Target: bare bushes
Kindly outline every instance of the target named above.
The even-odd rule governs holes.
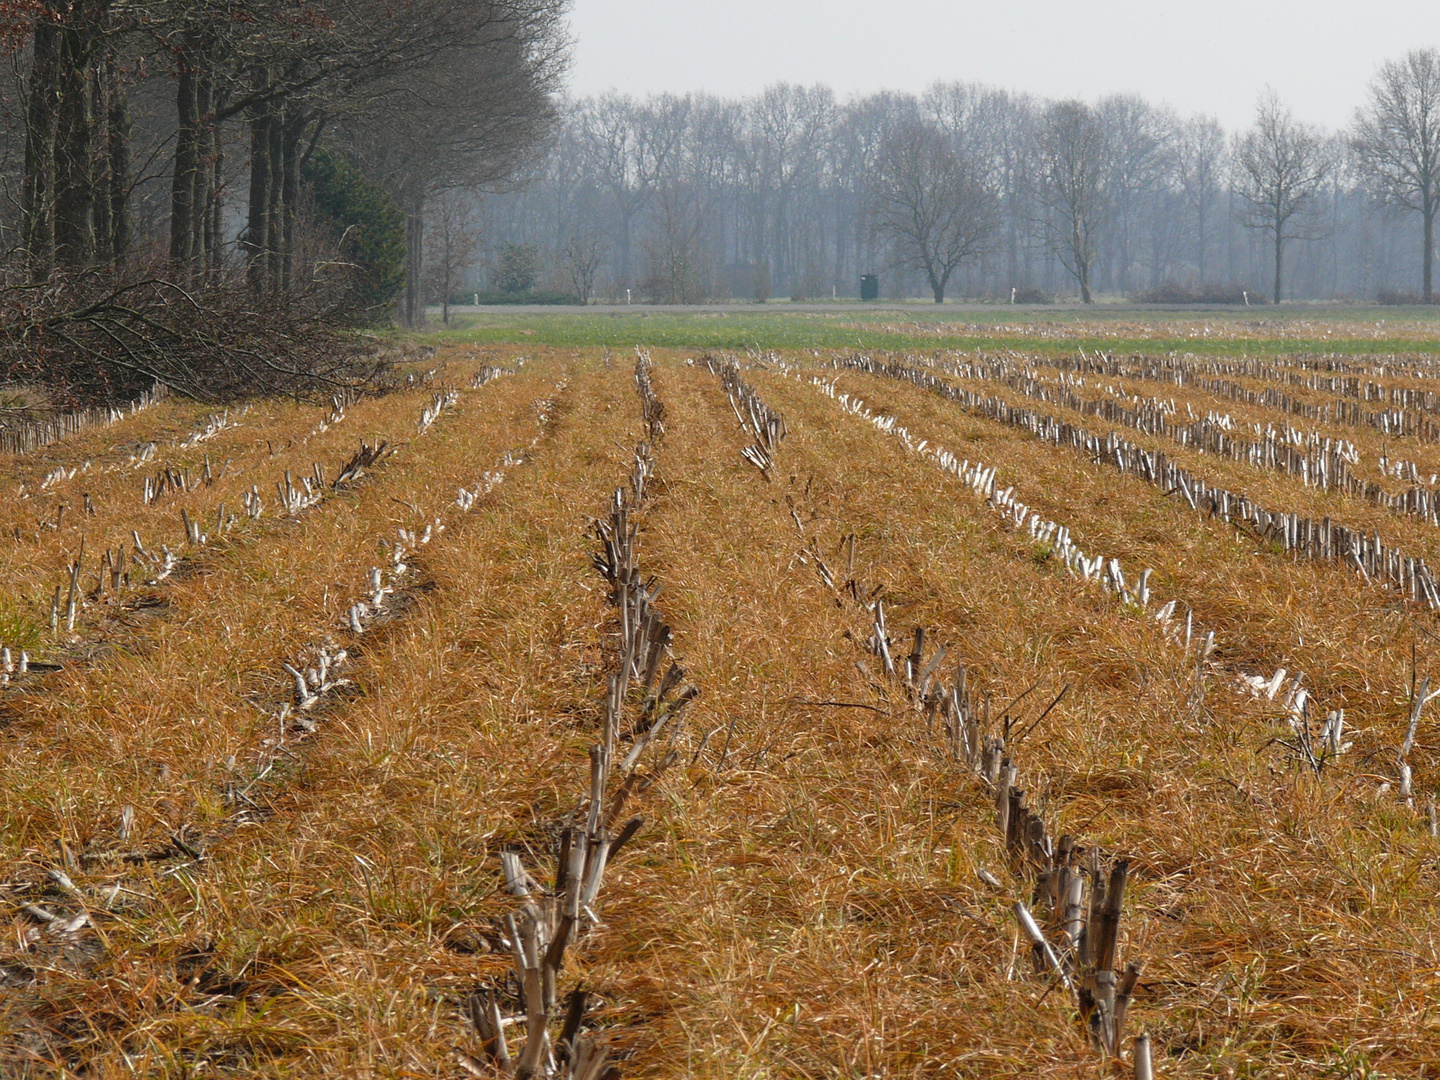
[[[19,272],[0,272],[0,380],[13,384],[43,384],[62,407],[131,399],[160,382],[179,393],[206,402],[225,402],[256,395],[327,396],[337,388],[373,381],[387,364],[376,349],[341,329],[347,291],[344,268],[294,294],[258,296],[239,284],[221,280],[186,286],[139,268],[122,274],[101,270],[53,274],[44,282],[28,283]]]
[[[1418,306],[1428,303],[1420,293],[1388,289],[1381,289],[1377,292],[1376,303],[1381,306]],[[1428,301],[1432,304],[1436,301]]]
[[[1130,298],[1136,303],[1171,305],[1223,305],[1252,306],[1266,304],[1268,300],[1263,291],[1240,284],[1230,284],[1210,282],[1196,284],[1167,282],[1134,293]]]

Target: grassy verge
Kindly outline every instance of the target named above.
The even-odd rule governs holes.
[[[635,346],[681,349],[953,349],[1007,348],[1040,352],[1086,350],[1212,355],[1391,354],[1433,355],[1440,350],[1440,319],[1430,313],[1397,313],[1396,309],[1306,308],[1193,313],[1121,309],[1114,312],[1056,311],[894,309],[881,306],[874,311],[794,312],[764,310],[671,313],[658,311],[464,314],[452,316],[452,327],[429,335],[436,342],[629,349]]]

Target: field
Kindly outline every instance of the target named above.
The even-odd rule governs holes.
[[[2,462],[0,894],[10,924],[0,949],[0,1071],[9,1076],[459,1077],[1440,1076],[1440,678],[1438,321],[1413,311],[950,313],[879,309],[872,313],[466,315],[412,348],[400,386],[328,404],[262,401],[217,416],[174,395]]]
[[[844,303],[836,305],[737,305],[716,309],[703,307],[650,309],[638,306],[597,309],[526,309],[521,313],[491,309],[463,311],[452,317],[452,326],[432,339],[477,344],[511,344],[630,349],[640,342],[651,348],[730,349],[978,349],[1002,347],[1041,351],[1085,349],[1198,352],[1202,354],[1261,355],[1304,353],[1370,354],[1399,348],[1424,355],[1440,349],[1433,333],[1435,317],[1420,307],[1337,308],[1327,307],[1168,310],[1119,306],[1101,317],[1077,307],[1017,308],[1003,305],[937,307],[928,303],[868,308]]]

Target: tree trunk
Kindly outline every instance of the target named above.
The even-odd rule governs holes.
[[[1197,207],[1197,271],[1200,283],[1204,284],[1206,276],[1206,213],[1203,196]]]
[[[1422,229],[1423,237],[1422,267],[1423,299],[1425,304],[1433,303],[1433,283],[1434,221],[1437,207],[1427,200],[1424,208]]]
[[[407,197],[406,218],[406,230],[407,274],[405,290],[403,319],[407,326],[418,327],[424,323],[424,312],[420,289],[421,274],[423,269],[423,196],[422,190],[412,190]]]
[[[110,94],[115,82],[111,74],[114,62],[113,53],[108,53],[92,67],[92,98],[94,105],[95,126],[93,162],[94,172],[93,207],[92,211],[95,255],[98,263],[113,264],[113,226],[111,220],[113,205],[112,191],[114,182],[111,156],[109,152],[111,137],[109,126],[111,115]]]
[[[787,252],[789,233],[785,202],[783,196],[777,202],[775,217],[771,231],[771,240],[774,259],[773,264],[772,291],[779,292],[781,296],[792,295],[794,291]]]
[[[59,92],[58,128],[55,143],[55,257],[62,266],[81,267],[91,264],[95,254],[94,207],[95,122],[92,71],[101,15],[99,5],[78,3],[71,8],[65,27],[61,32],[57,84]]]
[[[223,142],[217,125],[215,133],[210,187],[212,193],[206,231],[208,249],[207,262],[213,279],[218,280],[222,272],[224,259],[222,183],[223,177]]]
[[[247,281],[252,291],[257,293],[263,291],[266,243],[269,231],[268,219],[270,202],[269,185],[271,173],[269,154],[269,131],[270,115],[267,107],[258,107],[250,116],[250,175],[247,223],[244,244],[247,260]]]
[[[448,236],[446,239],[444,256],[445,260],[443,277],[442,306],[442,324],[449,326],[449,297],[451,292],[454,261],[454,257],[450,249],[450,240]]]
[[[1081,292],[1082,303],[1086,305],[1092,304],[1093,300],[1090,289],[1090,273],[1091,269],[1090,260],[1085,254],[1085,249],[1080,232],[1080,223],[1077,219],[1072,228],[1072,248],[1075,260],[1076,274]]]
[[[214,181],[213,161],[217,140],[214,125],[213,78],[206,62],[197,76],[196,97],[196,166],[193,173],[193,191],[191,205],[190,261],[198,276],[209,270],[207,260],[211,247],[209,232],[212,220],[210,211],[214,195]]]
[[[1019,240],[1017,220],[1017,212],[1012,198],[1006,220],[1007,237],[1006,242],[1006,270],[1009,284],[1013,287],[1018,284],[1019,270]],[[1026,271],[1027,284],[1029,284],[1029,267]]]
[[[1275,230],[1273,302],[1277,305],[1281,303],[1282,291],[1282,267],[1284,235],[1282,226],[1277,223]]]
[[[203,277],[209,269],[211,206],[214,197],[213,178],[213,161],[216,139],[213,123],[213,81],[207,69],[199,75],[197,86],[197,146],[192,207],[191,263],[198,277]]]
[[[22,199],[23,215],[23,242],[29,256],[32,275],[39,280],[48,276],[55,262],[54,213],[55,185],[55,143],[58,127],[59,104],[57,83],[60,51],[60,32],[51,19],[42,14],[36,21],[33,39],[33,54],[31,70],[27,83],[27,112],[24,186]]]
[[[189,54],[181,56],[176,95],[178,124],[176,148],[173,167],[169,253],[171,262],[184,279],[188,279],[191,263],[195,205],[195,184],[198,165],[198,78]]]
[[[288,294],[294,287],[296,220],[300,189],[300,143],[304,128],[308,122],[305,116],[297,110],[287,110],[284,120],[282,174],[282,198],[283,208],[281,289]]]
[[[111,258],[116,265],[127,255],[133,230],[129,199],[131,181],[129,147],[131,127],[127,93],[112,64],[107,66],[108,96],[108,164],[110,211],[108,216],[110,232],[108,243]]]
[[[284,131],[279,105],[271,106],[268,128],[268,159],[270,174],[267,190],[269,197],[266,239],[266,266],[268,285],[272,292],[280,291],[284,219]]]
[[[633,211],[628,210],[622,210],[620,221],[619,250],[619,280],[615,283],[617,291],[630,288],[631,282],[631,218]]]

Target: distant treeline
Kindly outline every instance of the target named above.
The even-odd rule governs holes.
[[[555,142],[528,185],[469,210],[481,255],[464,279],[483,288],[504,262],[533,261],[537,285],[586,297],[683,302],[714,298],[855,297],[862,273],[878,273],[882,296],[949,295],[1005,301],[1100,293],[1175,302],[1289,298],[1418,299],[1429,292],[1430,229],[1440,191],[1440,56],[1428,49],[1381,67],[1350,131],[1325,131],[1299,123],[1273,95],[1260,100],[1252,129],[1231,133],[1208,115],[1186,117],[1128,94],[1087,103],[1050,101],[973,84],[940,82],[920,96],[885,91],[840,102],[828,87],[775,84],[754,98],[604,95],[567,102]],[[1427,161],[1401,160],[1425,138],[1430,139]],[[1406,180],[1427,169],[1428,191]],[[1422,125],[1423,132],[1397,130],[1397,119]]]

